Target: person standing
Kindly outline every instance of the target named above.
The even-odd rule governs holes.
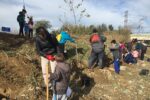
[[[40,27],[36,29],[36,35],[37,33],[36,40],[36,47],[37,51],[41,58],[41,60],[42,72],[45,84],[46,84],[46,68],[50,62],[51,72],[54,73],[56,65],[56,62],[54,56],[57,52],[57,48],[58,44],[56,37],[52,34],[49,34],[47,30],[43,27]]]
[[[97,63],[98,60],[98,65],[101,70],[103,67],[103,63],[104,49],[104,42],[106,41],[106,37],[102,36],[104,35],[99,35],[97,30],[95,29],[93,29],[93,34],[91,36],[89,42],[90,40],[92,50],[89,58],[88,65],[89,69],[93,69],[94,63]]]
[[[25,18],[26,10],[24,8],[21,12],[20,10],[18,17],[17,15],[17,20],[19,24],[19,36],[24,36],[24,31],[23,33],[25,22]]]
[[[115,72],[119,74],[120,70],[120,57],[119,44],[115,41],[117,40],[112,40],[111,42],[110,51],[112,52],[113,56],[113,60]]]
[[[141,53],[140,60],[144,60],[144,55],[146,54],[147,50],[147,45],[143,39],[141,42],[141,47],[142,45],[141,49]]]
[[[29,38],[33,37],[33,28],[34,22],[33,21],[33,17],[29,17],[29,23],[28,21],[29,29]]]

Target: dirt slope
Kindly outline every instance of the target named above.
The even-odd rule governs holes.
[[[73,95],[72,100],[150,100],[150,74],[144,76],[140,76],[139,73],[142,69],[146,69],[150,70],[150,63],[145,61],[144,62],[140,61],[135,65],[128,65],[124,64],[121,68],[121,72],[120,75],[115,74],[113,70],[113,65],[108,66],[102,70],[95,68],[93,73],[87,69],[87,64],[88,56],[90,52],[90,47],[87,40],[88,36],[85,36],[77,39],[78,47],[79,58],[80,59],[76,60],[77,56],[75,50],[75,45],[69,43],[67,44],[68,54],[68,58],[67,62],[71,63],[72,67],[72,73],[70,85],[74,91]],[[0,100],[7,97],[11,98],[11,100],[15,99],[20,100],[45,100],[45,91],[42,85],[43,83],[39,58],[36,53],[34,46],[34,39],[29,39],[21,38],[14,35],[9,35],[4,33],[0,33]],[[90,81],[80,81],[86,78],[87,76]],[[108,57],[109,59],[112,57],[109,55],[105,62],[107,63]]]

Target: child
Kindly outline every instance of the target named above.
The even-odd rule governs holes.
[[[120,44],[116,43],[116,40],[112,40],[111,43],[110,51],[112,52],[113,56],[114,64],[114,68],[116,73],[119,74],[120,70],[120,60],[119,62],[120,56],[119,49],[119,45]]]
[[[119,47],[120,55],[120,59],[122,59],[122,56],[123,52],[122,54],[123,50],[127,50],[127,49],[124,42],[123,41],[119,43]]]
[[[136,57],[135,59],[134,57],[130,52],[124,51],[123,52],[123,61],[128,64],[133,64],[137,63]]]
[[[33,26],[34,22],[33,24],[33,18],[31,17],[29,17],[29,23],[28,21],[29,29],[29,38],[33,37]]]
[[[55,97],[56,99],[57,100],[67,100],[67,96],[66,94],[69,83],[70,77],[70,66],[64,62],[64,57],[60,54],[59,54],[55,56],[55,60],[57,61],[57,66],[56,64],[55,72],[50,75],[50,81],[56,84],[53,84],[54,90],[53,98],[52,100],[54,100]]]
[[[28,23],[25,23],[24,29],[25,33],[26,38],[29,33],[29,27]]]

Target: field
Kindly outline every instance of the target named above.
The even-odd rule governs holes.
[[[138,61],[138,63],[134,65],[130,65],[124,64],[121,67],[121,72],[119,75],[114,72],[112,63],[109,66],[108,62],[112,62],[111,61],[112,56],[107,47],[106,50],[106,54],[105,61],[106,67],[101,70],[96,67],[93,72],[87,69],[87,63],[88,57],[90,53],[89,35],[82,35],[80,36],[74,36],[77,42],[78,56],[76,50],[76,45],[72,43],[67,43],[68,57],[67,62],[71,64],[72,69],[72,73],[70,85],[73,90],[74,91],[70,100],[150,100],[150,74],[141,76],[139,74],[142,69],[146,69],[150,70],[150,63],[146,61]],[[45,100],[45,89],[43,84],[42,73],[41,75],[40,57],[36,53],[34,39],[26,39],[22,37],[19,37],[15,35],[11,35],[3,33],[0,33],[0,100],[3,98],[10,98],[10,100]],[[106,34],[107,38],[108,38],[106,44],[108,48],[109,45],[110,40],[114,38],[118,39],[117,35],[112,35]],[[86,84],[81,80],[88,76],[89,82]],[[148,58],[150,54],[150,50],[148,50],[147,56]],[[51,99],[52,92],[50,92],[50,97]]]

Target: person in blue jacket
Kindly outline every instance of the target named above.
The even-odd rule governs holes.
[[[58,49],[59,53],[60,53],[64,55],[66,52],[64,52],[65,50],[65,43],[68,41],[75,43],[75,40],[70,36],[68,32],[70,30],[68,28],[64,28],[63,32],[62,30],[60,34],[58,34],[56,38],[57,38],[59,45],[59,51]]]

